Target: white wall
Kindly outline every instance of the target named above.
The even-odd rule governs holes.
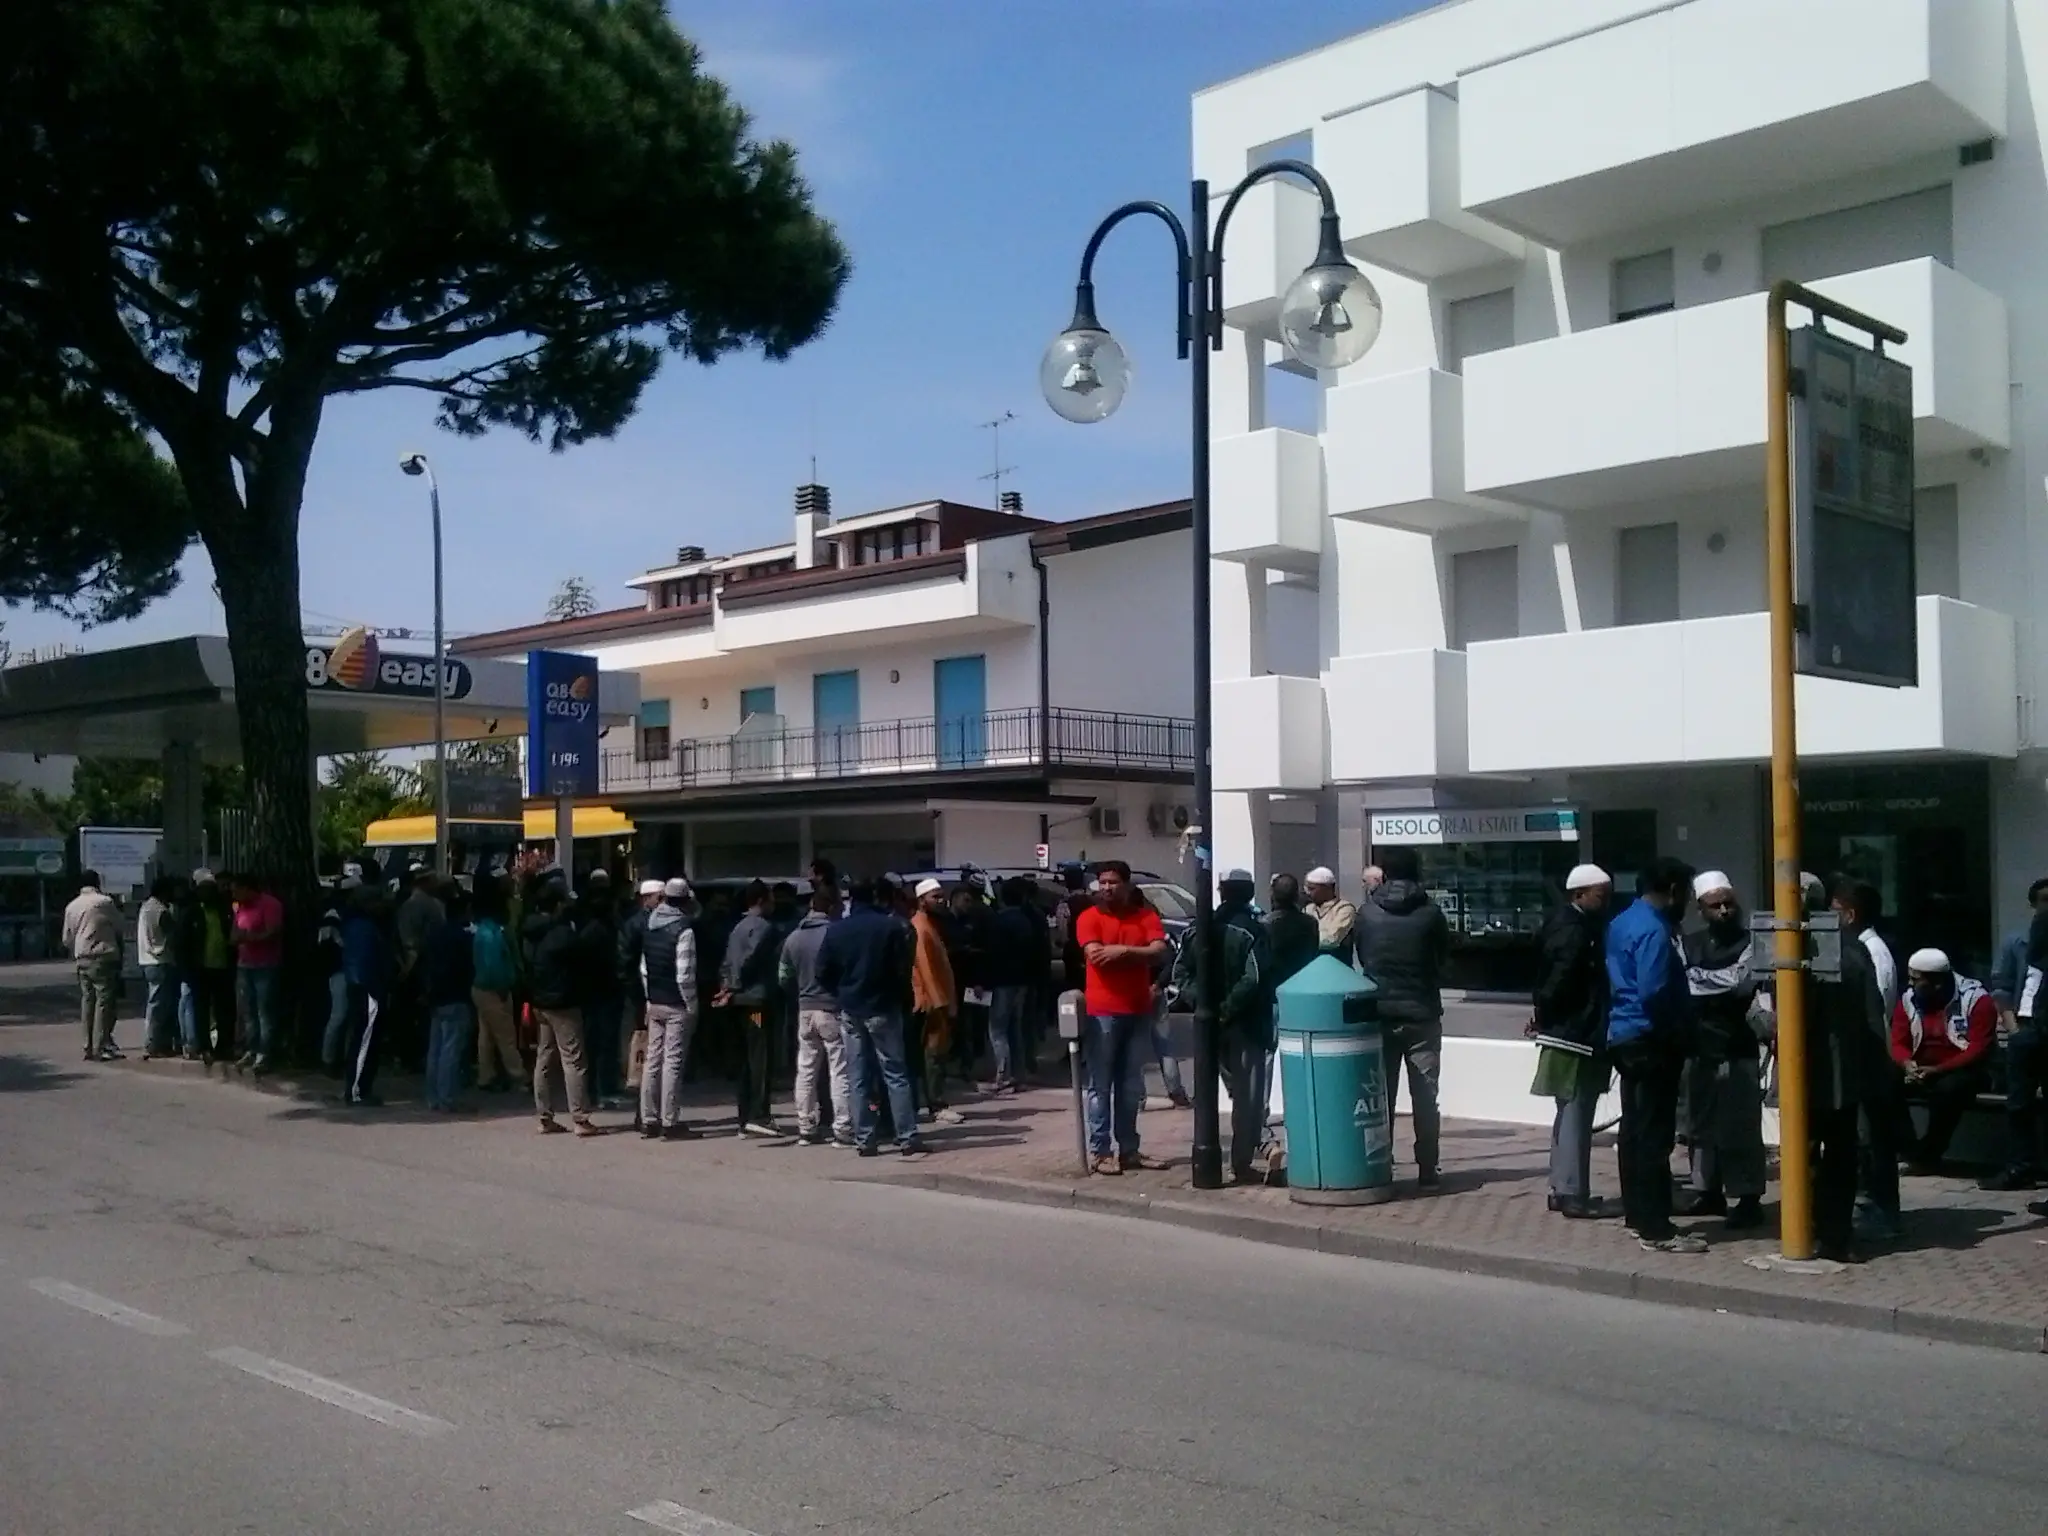
[[[1192,714],[1191,533],[1184,531],[1045,558],[1052,623],[1049,657],[1052,705],[1058,708],[1186,717]]]

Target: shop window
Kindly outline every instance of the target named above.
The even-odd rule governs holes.
[[[1512,545],[1453,554],[1450,567],[1452,648],[1462,650],[1472,643],[1513,638],[1519,636],[1518,547]]]
[[[1624,626],[1671,622],[1680,618],[1679,547],[1678,526],[1675,522],[1624,527],[1617,532],[1616,565],[1616,624]]]
[[[1515,343],[1513,289],[1504,290],[1451,301],[1444,308],[1443,367],[1446,372],[1461,373],[1464,362],[1472,357],[1512,347]]]
[[[1613,264],[1612,277],[1613,318],[1617,322],[1624,322],[1674,310],[1675,303],[1673,252],[1669,248],[1619,260]]]
[[[665,761],[670,754],[670,706],[667,700],[643,700],[638,715],[638,759],[643,762]]]

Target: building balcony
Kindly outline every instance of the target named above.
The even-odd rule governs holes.
[[[1466,773],[1468,758],[1467,656],[1460,652],[1428,649],[1335,658],[1323,678],[1329,718],[1329,781],[1336,783],[1435,778]]]
[[[1211,553],[1217,558],[1246,561],[1297,571],[1315,571],[1322,552],[1323,484],[1322,446],[1316,437],[1283,429],[1268,429],[1214,440],[1212,447]]]
[[[1319,678],[1269,675],[1216,681],[1211,692],[1216,723],[1213,757],[1214,788],[1220,791],[1313,791],[1323,787],[1326,756],[1323,690]]]
[[[872,722],[839,728],[768,729],[684,740],[664,756],[648,761],[633,753],[607,753],[601,764],[601,789],[605,795],[650,794],[755,786],[800,785],[894,777],[1001,770],[1132,773],[1177,776],[1193,774],[1194,728],[1191,719],[1055,709],[1045,716],[1033,708],[941,719],[925,718]]]
[[[1247,191],[1232,214],[1223,264],[1223,315],[1227,324],[1277,340],[1279,304],[1283,293],[1315,259],[1320,228],[1320,201],[1314,193],[1296,181],[1275,177],[1259,183]],[[1222,198],[1212,200],[1211,219],[1221,212]]]
[[[1991,0],[1686,0],[1468,70],[1458,80],[1460,190],[1465,210],[1559,248],[1933,154],[2006,132],[2006,4]]]
[[[1425,368],[1350,383],[1326,392],[1324,447],[1325,497],[1330,514],[1431,534],[1475,523],[1520,520],[1521,512],[1503,503],[1467,492],[1465,482],[1463,380],[1457,375]]]
[[[1754,613],[1672,623],[1585,631],[1475,644],[1466,653],[1469,708],[1469,768],[1473,773],[1513,773],[1764,761],[1769,757],[1768,614]],[[2016,628],[2007,615],[1938,597],[1922,596],[1917,603],[1919,685],[1894,689],[1803,676],[1797,679],[1798,745],[1803,758],[1874,757],[1935,753],[2011,758],[2018,750]]]
[[[922,635],[971,634],[1035,624],[1037,581],[1030,562],[1028,533],[976,540],[961,548],[868,565],[815,568],[755,579],[721,592],[715,608],[714,640],[717,651],[763,653],[834,652],[900,638],[908,631]]]
[[[1360,260],[1425,282],[1523,257],[1523,238],[1464,210],[1459,194],[1458,100],[1437,87],[1425,85],[1326,121],[1315,129],[1315,164],[1329,178],[1343,214],[1346,250]]]
[[[1763,482],[1766,296],[1755,294],[1601,327],[1470,358],[1464,369],[1464,484],[1468,490],[1562,510]],[[1916,455],[1923,461],[2011,442],[2010,353],[2004,302],[1937,261],[1921,258],[1816,282],[1814,289],[1906,331],[1910,339],[1891,354],[1912,366]]]

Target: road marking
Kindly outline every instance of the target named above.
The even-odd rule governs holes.
[[[37,1278],[27,1282],[31,1289],[51,1298],[136,1331],[158,1337],[176,1337],[188,1335],[190,1330],[183,1325],[138,1310],[63,1281],[50,1278]]]
[[[662,1500],[628,1512],[628,1517],[679,1536],[755,1536],[752,1532],[712,1516],[685,1507],[672,1501]]]
[[[371,1420],[421,1436],[436,1436],[450,1431],[455,1427],[446,1421],[412,1410],[237,1346],[210,1351],[210,1358],[245,1372]]]

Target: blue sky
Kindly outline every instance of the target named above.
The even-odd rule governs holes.
[[[787,538],[792,488],[808,478],[811,454],[840,514],[933,497],[990,502],[991,435],[977,425],[1012,409],[1001,450],[1031,513],[1065,519],[1186,494],[1186,370],[1172,358],[1167,243],[1155,225],[1125,225],[1097,264],[1102,313],[1134,354],[1133,396],[1110,422],[1084,429],[1059,422],[1036,396],[1038,353],[1067,317],[1080,249],[1098,217],[1129,197],[1186,201],[1191,92],[1418,8],[1417,0],[1009,0],[673,0],[674,13],[766,133],[794,140],[820,201],[850,247],[855,270],[829,332],[783,365],[736,357],[707,370],[672,359],[619,436],[555,455],[508,432],[461,440],[435,430],[427,401],[406,390],[336,402],[329,410],[312,469],[302,528],[303,607],[311,620],[427,625],[432,614],[423,483],[399,475],[397,457],[416,446],[433,457],[444,495],[449,628],[465,632],[535,620],[562,576],[583,575],[607,607],[632,600],[619,584],[691,542],[728,550]],[[17,647],[66,640],[101,646],[223,627],[204,554],[193,553],[182,589],[135,622],[88,632],[22,609],[6,615],[6,635]]]

